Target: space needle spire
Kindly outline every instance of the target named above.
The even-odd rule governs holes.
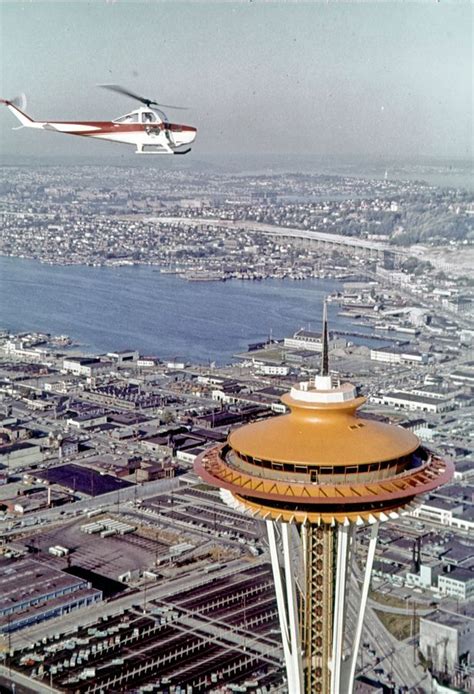
[[[321,376],[329,376],[329,358],[328,354],[329,350],[328,329],[327,310],[327,300],[325,296],[323,307],[323,321],[322,344],[321,374]]]

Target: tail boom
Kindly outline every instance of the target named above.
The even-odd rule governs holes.
[[[39,122],[35,121],[26,114],[15,105],[12,101],[4,99],[0,99],[0,104],[5,104],[7,107],[20,122],[23,127],[42,128],[43,124]]]

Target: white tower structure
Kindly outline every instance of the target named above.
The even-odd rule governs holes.
[[[453,463],[442,460],[420,445],[418,438],[403,428],[359,416],[357,411],[365,401],[351,384],[334,385],[328,371],[328,338],[326,318],[323,333],[322,373],[312,382],[301,383],[281,398],[290,413],[245,426],[232,432],[226,443],[206,451],[196,460],[195,469],[205,481],[220,488],[222,497],[229,506],[266,521],[282,637],[289,694],[348,694],[352,692],[379,526],[416,505],[417,497],[447,482],[453,475]],[[370,526],[368,554],[363,572],[360,598],[353,597],[349,591],[357,527]],[[358,600],[356,627],[349,633],[347,626],[348,600]]]

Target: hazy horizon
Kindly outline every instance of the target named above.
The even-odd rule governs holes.
[[[190,158],[242,156],[312,156],[321,157],[470,160],[472,155],[472,6],[467,3],[317,3],[159,2],[98,0],[94,2],[2,2],[0,6],[2,33],[1,96],[10,98],[23,91],[28,95],[27,113],[38,119],[77,120],[111,119],[137,107],[133,100],[95,88],[98,83],[120,83],[136,92],[165,102],[189,105],[189,111],[167,111],[171,120],[196,125],[199,134]],[[11,131],[18,123],[5,107],[0,110],[1,150],[7,158],[65,156],[129,159],[136,158],[131,147],[91,141],[47,132]]]

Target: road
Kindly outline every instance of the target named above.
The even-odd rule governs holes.
[[[371,608],[382,612],[404,616],[411,616],[411,612],[409,612],[405,606],[399,607],[382,603],[372,599],[368,599],[368,604]],[[432,612],[433,612],[433,607],[429,607],[425,609],[417,609],[417,616],[424,616]]]
[[[378,673],[374,673],[374,669],[383,669],[385,674],[391,673],[393,681],[399,686],[406,685],[413,694],[420,688],[420,691],[429,691],[430,686],[429,677],[422,667],[414,664],[414,650],[410,640],[400,642],[387,630],[374,612],[373,608],[368,604],[365,615],[362,643],[370,643],[370,649],[375,651],[379,662],[375,662],[375,658],[370,658],[368,650],[361,647],[359,655],[359,661],[360,667],[357,673],[372,675],[375,679],[379,678]],[[349,620],[355,620],[356,615],[354,600],[349,605]]]

